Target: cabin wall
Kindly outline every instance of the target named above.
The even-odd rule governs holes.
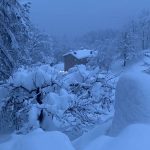
[[[72,55],[71,54],[67,54],[69,55],[64,56],[64,71],[68,71],[68,70],[76,65],[85,64],[89,63],[88,62],[87,58],[79,59],[78,59]]]
[[[68,70],[76,65],[76,61],[77,61],[75,57],[69,54],[69,55],[64,56],[64,71],[68,71]]]

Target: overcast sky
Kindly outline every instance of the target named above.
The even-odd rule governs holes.
[[[130,18],[137,15],[142,9],[149,9],[150,7],[150,0],[29,0],[33,3],[32,4],[31,16],[33,23],[48,33],[54,35],[62,36],[63,35],[68,35],[66,36],[82,34],[89,31],[94,30],[110,28],[119,28]]]

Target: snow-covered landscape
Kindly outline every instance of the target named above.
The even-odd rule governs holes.
[[[150,150],[150,145],[149,141],[150,135],[150,11],[144,9],[137,13],[131,20],[127,19],[125,24],[121,19],[123,27],[100,29],[93,28],[84,33],[82,32],[75,36],[75,33],[69,37],[69,34],[66,30],[60,27],[62,31],[68,34],[68,37],[64,36],[60,37],[59,33],[55,35],[42,31],[40,27],[36,26],[34,21],[35,17],[33,11],[38,10],[34,5],[34,0],[29,2],[22,0],[0,0],[0,150],[83,150]],[[104,2],[96,2],[97,5]],[[118,10],[122,7],[118,5]],[[70,4],[69,8],[74,8]],[[89,7],[89,10],[94,9]],[[73,34],[72,30],[70,34]]]

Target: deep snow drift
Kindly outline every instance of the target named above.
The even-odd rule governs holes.
[[[121,77],[117,85],[116,92],[115,113],[111,129],[110,134],[112,135],[116,135],[123,129],[127,126],[131,124],[138,123],[150,123],[150,79],[150,75],[147,74],[143,72],[136,70],[135,72],[133,68],[133,70],[128,73],[127,73]]]
[[[130,126],[129,126],[115,138],[107,136],[101,136],[91,143],[85,146],[82,150],[149,150],[150,148],[150,141],[149,143],[150,135],[150,126],[141,124],[135,124]]]
[[[40,129],[39,129],[27,135],[12,135],[7,142],[1,143],[0,144],[0,150],[51,150],[49,149],[56,150],[74,150],[74,148],[72,147],[70,142],[67,136],[62,133],[58,132],[45,132]]]

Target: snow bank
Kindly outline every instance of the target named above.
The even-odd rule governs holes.
[[[63,134],[59,132],[45,132],[40,129],[37,130],[27,135],[13,135],[9,140],[9,141],[2,143],[0,143],[0,150],[51,150],[49,149],[56,150],[74,150],[74,149],[71,144],[68,138]]]
[[[150,77],[149,75],[143,72],[139,69],[139,71],[132,69],[132,72],[127,73],[121,77],[118,83],[116,90],[116,96],[115,113],[112,125],[110,132],[111,135],[116,135],[123,129],[127,126],[131,124],[138,123],[150,123]]]
[[[106,133],[110,127],[112,122],[112,119],[110,119],[108,120],[104,123],[96,126],[95,128],[88,132],[83,134],[82,136],[75,140],[73,142],[74,147],[78,150],[83,150],[86,145],[88,145],[88,144],[93,142],[91,141],[95,141],[94,140],[102,135],[106,134]],[[94,148],[93,150],[95,150]]]
[[[129,126],[119,134],[119,136],[115,138],[106,136],[101,136],[91,143],[87,145],[86,146],[86,147],[81,150],[149,150],[150,148],[150,144],[149,140],[150,136],[150,126],[141,124],[135,124],[130,126]]]

